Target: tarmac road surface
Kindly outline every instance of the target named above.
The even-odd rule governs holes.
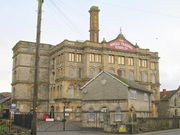
[[[38,132],[37,135],[123,135],[123,134],[114,134],[108,133],[97,131],[64,131],[66,132],[61,131],[59,132]],[[133,134],[136,135],[180,135],[180,129],[174,129],[172,130],[166,130],[154,132],[143,133],[139,134]],[[129,134],[125,134],[124,135],[128,135]]]

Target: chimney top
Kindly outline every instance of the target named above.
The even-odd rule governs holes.
[[[92,6],[89,11],[89,12],[94,11],[98,11],[99,12],[100,11],[98,7],[99,6]]]
[[[166,96],[167,94],[166,88],[165,90],[164,88],[162,94],[163,92],[163,96]]]

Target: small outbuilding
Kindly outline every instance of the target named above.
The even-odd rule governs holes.
[[[151,96],[152,92],[141,86],[135,82],[126,79],[111,73],[105,71],[101,71],[98,75],[85,84],[81,89],[83,94],[82,98],[83,102],[82,108],[83,114],[86,120],[85,122],[84,120],[84,125],[93,125],[93,122],[95,122],[97,127],[97,123],[103,123],[105,119],[106,120],[108,119],[109,123],[112,124],[117,123],[115,122],[127,123],[132,115],[138,117],[149,117],[151,112]]]
[[[158,110],[159,117],[175,117],[180,116],[180,87],[175,90],[169,90],[163,89],[162,93],[161,91],[160,94],[160,100]]]

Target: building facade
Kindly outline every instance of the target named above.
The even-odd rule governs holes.
[[[165,89],[162,90],[164,91],[160,93],[160,97],[161,96],[158,109],[159,117],[175,117],[180,116],[180,87],[176,90],[165,91],[167,90]]]
[[[42,104],[41,109],[43,112],[44,106],[47,106],[47,111],[50,106],[54,106],[55,111],[63,111],[64,104],[61,102],[65,99],[69,100],[70,102],[69,106],[73,112],[77,110],[77,109],[81,108],[81,101],[82,97],[80,89],[85,83],[96,75],[102,70],[108,71],[116,74],[127,79],[133,80],[144,86],[152,92],[154,93],[152,98],[153,102],[159,100],[159,85],[160,87],[159,78],[159,57],[157,52],[152,52],[148,49],[144,49],[140,48],[136,45],[134,45],[127,40],[121,32],[115,39],[107,42],[108,41],[103,40],[100,44],[99,39],[99,17],[98,15],[99,11],[98,7],[94,6],[90,8],[90,40],[84,41],[83,42],[77,41],[73,41],[65,40],[61,43],[54,46],[45,44],[41,44],[40,49],[41,54],[40,61],[40,75],[39,104],[43,103]],[[13,59],[14,64],[13,69],[13,77],[12,90],[14,97],[14,101],[19,102],[19,106],[22,110],[27,111],[31,105],[32,98],[33,84],[32,80],[33,76],[35,48],[35,43],[20,41],[16,45],[13,49],[14,54]],[[152,106],[153,116],[157,116],[157,109],[155,104]],[[24,107],[20,107],[23,103]]]
[[[107,71],[102,71],[95,77],[88,82],[81,88],[83,96],[82,97],[82,106],[83,118],[87,121],[84,121],[84,126],[94,125],[97,123],[103,123],[105,118],[103,115],[108,112],[109,118],[109,124],[111,125],[114,123],[119,122],[128,123],[131,116],[130,113],[134,114],[137,117],[149,117],[151,113],[151,96],[152,92],[151,92],[142,86],[133,81],[128,80],[112,73],[106,72]]]

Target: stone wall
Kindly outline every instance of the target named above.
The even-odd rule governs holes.
[[[167,129],[179,128],[180,126],[180,118],[137,118],[138,128],[139,126],[139,131],[145,132],[150,131],[164,130]]]

